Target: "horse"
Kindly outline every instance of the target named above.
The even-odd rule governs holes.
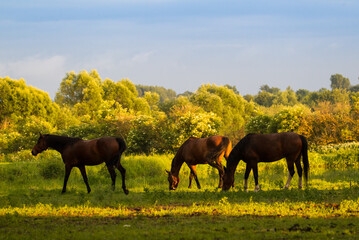
[[[126,187],[125,182],[125,175],[126,171],[120,162],[122,153],[126,150],[126,145],[123,139],[111,137],[104,137],[91,140],[82,140],[81,138],[77,138],[54,135],[47,134],[43,135],[41,133],[36,144],[32,150],[32,154],[35,156],[40,153],[49,148],[51,148],[57,151],[61,154],[65,167],[65,175],[62,193],[66,193],[66,187],[69,176],[73,167],[79,168],[87,188],[88,193],[90,193],[91,189],[89,185],[85,168],[85,165],[93,166],[105,162],[106,165],[112,180],[112,189],[115,190],[115,183],[116,175],[114,167],[116,167],[120,172],[122,176],[122,187],[126,196],[129,192]]]
[[[232,148],[232,144],[229,138],[222,136],[217,135],[205,138],[201,138],[191,137],[184,142],[178,150],[174,158],[173,158],[170,171],[166,170],[168,175],[169,187],[170,190],[175,190],[178,186],[180,180],[179,177],[179,172],[182,165],[186,163],[190,169],[189,185],[188,188],[191,188],[192,180],[194,176],[198,189],[201,189],[201,186],[198,180],[197,174],[195,170],[197,164],[208,164],[214,168],[218,169],[219,175],[219,188],[221,188],[223,184],[223,180],[224,170],[221,163],[221,160],[223,156],[227,159]]]
[[[294,164],[296,165],[299,177],[298,188],[302,189],[302,168],[300,160],[302,155],[303,162],[305,183],[307,183],[309,167],[308,154],[308,144],[306,138],[293,132],[283,132],[285,133],[263,134],[249,134],[242,138],[233,149],[228,158],[227,163],[227,169],[225,169],[224,182],[222,190],[226,191],[234,184],[234,176],[236,168],[240,160],[242,160],[246,163],[244,190],[247,191],[247,183],[250,172],[253,168],[253,173],[255,181],[255,187],[254,191],[259,191],[258,176],[258,168],[257,166],[258,162],[273,162],[281,159],[286,158],[288,170],[289,170],[288,179],[284,188],[288,189],[292,178],[295,173]]]

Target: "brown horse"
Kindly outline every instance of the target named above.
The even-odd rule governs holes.
[[[122,153],[126,150],[126,145],[123,139],[120,138],[108,137],[99,138],[91,140],[84,140],[77,138],[67,137],[47,134],[45,135],[40,134],[37,144],[33,147],[32,152],[34,156],[49,148],[51,148],[57,151],[61,154],[65,167],[65,175],[62,193],[66,192],[66,186],[71,171],[73,167],[78,167],[86,185],[89,194],[91,190],[89,186],[86,172],[85,165],[97,165],[105,162],[112,179],[112,188],[115,189],[115,183],[116,175],[114,167],[116,166],[121,173],[122,177],[122,187],[125,194],[129,194],[125,184],[125,173],[126,171],[120,163]]]
[[[225,170],[223,190],[227,190],[234,184],[234,176],[236,168],[241,158],[246,164],[244,189],[247,190],[247,183],[250,172],[253,168],[253,173],[255,181],[255,191],[259,191],[258,176],[258,168],[257,166],[258,162],[271,162],[286,158],[289,173],[287,182],[284,188],[288,188],[295,171],[294,166],[295,163],[299,177],[298,187],[302,189],[302,169],[300,160],[303,155],[304,175],[305,181],[307,182],[309,168],[308,155],[308,144],[305,137],[292,132],[288,132],[286,133],[264,134],[249,134],[239,141],[239,143],[234,147],[227,160],[227,168]]]
[[[199,138],[191,137],[183,143],[177,152],[172,162],[171,167],[171,171],[165,171],[168,173],[169,189],[174,190],[176,189],[180,180],[179,177],[179,172],[182,165],[186,163],[190,169],[189,188],[191,188],[192,180],[194,176],[196,182],[199,189],[201,188],[195,169],[197,164],[208,164],[213,167],[218,169],[219,175],[219,188],[221,188],[223,184],[223,180],[224,170],[221,164],[221,160],[223,156],[227,159],[232,148],[231,141],[226,137],[217,135],[206,138]]]

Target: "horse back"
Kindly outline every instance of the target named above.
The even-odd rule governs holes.
[[[103,162],[109,161],[115,157],[119,152],[120,148],[119,144],[115,138],[111,137],[105,137],[89,140],[82,140],[77,142],[67,149],[63,156],[65,156],[64,161],[71,161],[73,165],[97,165]]]
[[[183,145],[182,152],[182,156],[185,162],[195,165],[196,164],[206,164],[209,159],[218,158],[221,154],[223,152],[227,149],[230,142],[228,138],[222,136],[216,135],[206,138],[198,138],[192,137],[187,140]]]
[[[246,141],[246,145],[243,149],[245,158],[255,158],[259,160],[259,162],[269,162],[276,161],[283,158],[300,154],[302,147],[302,141],[299,135],[290,131],[285,133],[263,134],[252,134],[247,137],[250,138]]]

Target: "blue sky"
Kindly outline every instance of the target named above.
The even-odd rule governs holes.
[[[46,91],[53,98],[66,72],[97,69],[102,79],[108,78],[117,81],[127,77],[135,84],[163,86],[175,90],[178,94],[187,91],[194,91],[203,84],[212,83],[219,85],[227,84],[236,86],[241,94],[256,94],[264,83],[284,90],[289,86],[296,91],[301,88],[316,91],[322,88],[330,88],[330,75],[337,73],[349,78],[353,85],[359,84],[359,0],[242,0],[207,1],[147,0],[82,0],[78,1],[18,0],[7,1],[0,0],[0,77],[8,76],[14,79],[24,78],[28,84]]]

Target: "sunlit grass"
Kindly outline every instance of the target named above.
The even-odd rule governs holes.
[[[176,191],[169,191],[166,170],[170,169],[173,155],[135,156],[123,156],[122,163],[126,170],[126,184],[131,194],[125,195],[122,190],[120,174],[117,170],[116,190],[112,192],[110,176],[104,164],[96,166],[86,167],[92,192],[88,194],[79,170],[74,167],[69,180],[66,194],[61,194],[64,174],[64,165],[60,158],[37,158],[30,161],[13,161],[0,164],[0,234],[6,237],[31,239],[35,238],[70,239],[106,238],[113,239],[155,239],[159,236],[164,237],[171,233],[172,239],[252,239],[275,238],[318,238],[335,238],[339,233],[342,239],[352,239],[358,236],[359,216],[359,172],[356,166],[348,167],[344,164],[336,168],[326,162],[334,158],[325,158],[320,154],[313,152],[309,154],[310,164],[310,172],[308,186],[298,190],[298,173],[294,175],[289,190],[283,189],[288,174],[285,160],[272,163],[259,163],[259,180],[262,191],[254,192],[254,182],[252,172],[249,179],[249,192],[243,191],[243,181],[245,166],[244,162],[239,163],[235,177],[235,188],[223,193],[218,187],[218,171],[207,165],[198,165],[197,172],[202,189],[193,184],[192,189],[188,189],[189,168],[184,164],[180,172],[181,183]],[[342,162],[334,159],[336,163]]]

